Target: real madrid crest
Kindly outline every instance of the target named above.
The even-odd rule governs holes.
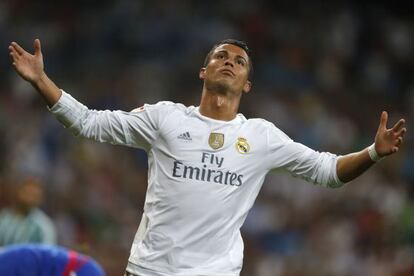
[[[236,144],[236,148],[239,153],[244,154],[248,153],[250,150],[250,146],[245,138],[239,137],[237,140]]]
[[[209,143],[210,147],[216,150],[222,147],[224,143],[224,134],[220,133],[210,133],[209,139]]]

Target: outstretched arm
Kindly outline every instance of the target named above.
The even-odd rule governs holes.
[[[157,139],[158,135],[159,121],[169,112],[170,108],[166,104],[154,105],[148,105],[140,112],[126,112],[118,110],[114,111],[106,110],[102,111],[92,110],[61,90],[49,79],[45,73],[40,41],[37,38],[34,42],[34,53],[33,55],[26,51],[20,46],[16,42],[12,42],[9,47],[10,54],[14,68],[22,78],[32,84],[44,99],[51,111],[62,124],[71,131],[74,135],[103,142],[140,148],[149,150],[152,144]]]
[[[19,45],[15,42],[12,42],[9,47],[9,54],[11,57],[13,62],[12,64],[19,75],[34,86],[36,90],[40,93],[49,107],[51,107],[58,101],[61,96],[61,92],[59,88],[49,79],[44,70],[43,56],[41,50],[41,44],[39,39],[34,40],[34,55],[33,55],[26,51]]]
[[[375,143],[371,146],[359,152],[353,153],[340,157],[337,162],[337,174],[339,179],[343,182],[348,182],[359,176],[375,163],[376,155],[378,159],[392,154],[398,152],[403,140],[403,137],[406,132],[405,123],[405,119],[400,119],[391,129],[387,129],[388,114],[384,111],[381,115],[380,123],[375,138]]]

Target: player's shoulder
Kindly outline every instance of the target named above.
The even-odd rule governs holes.
[[[0,218],[2,219],[6,217],[10,217],[14,215],[12,214],[14,214],[10,208],[5,208],[1,210],[0,211]]]
[[[41,209],[35,208],[37,209],[32,210],[30,214],[31,219],[35,222],[37,223],[43,228],[49,227],[54,228],[54,224],[50,217],[43,211]]]
[[[138,112],[156,110],[162,111],[166,110],[165,111],[179,110],[184,111],[189,108],[184,105],[180,103],[176,103],[171,101],[159,101],[159,102],[152,104],[145,104],[139,107],[132,110],[131,112]]]
[[[250,127],[252,127],[265,130],[266,129],[267,129],[270,127],[275,126],[272,123],[262,118],[252,118],[246,119],[245,117],[244,122],[244,123],[248,125]]]
[[[273,123],[265,119],[261,118],[251,118],[246,120],[246,123],[252,128],[259,133],[267,133],[270,137],[278,139],[285,141],[288,141],[292,139]]]

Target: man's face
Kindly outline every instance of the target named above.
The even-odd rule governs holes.
[[[26,183],[18,190],[17,197],[17,204],[22,208],[28,210],[39,206],[42,200],[42,190],[39,184],[33,183]]]
[[[241,48],[235,45],[229,44],[223,44],[218,46],[211,55],[209,62],[206,67],[201,69],[200,74],[200,78],[204,80],[207,89],[213,90],[224,93],[228,91],[232,91],[238,93],[242,91],[247,92],[250,90],[251,85],[248,80],[249,70],[249,58],[246,52]]]

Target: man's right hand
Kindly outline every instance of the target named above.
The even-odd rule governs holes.
[[[19,45],[15,42],[12,42],[8,49],[9,49],[10,53],[9,53],[13,61],[13,65],[18,74],[24,79],[32,84],[41,95],[44,99],[48,106],[51,107],[58,101],[62,94],[59,88],[49,79],[44,71],[43,54],[42,56],[40,40],[35,38],[34,45],[34,49],[35,51],[33,55],[26,51]]]
[[[44,69],[43,56],[41,50],[41,45],[39,39],[35,39],[34,44],[34,55],[33,55],[26,51],[19,45],[15,42],[12,42],[8,48],[10,52],[9,55],[11,56],[13,63],[12,63],[15,69],[20,76],[27,81],[35,85],[44,75]]]

